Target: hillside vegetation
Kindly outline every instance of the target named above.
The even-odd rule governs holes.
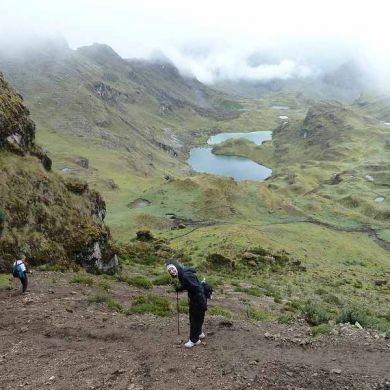
[[[110,233],[108,229],[102,222],[105,212],[105,203],[99,194],[77,179],[65,180],[51,172],[51,161],[35,143],[35,126],[29,117],[29,112],[24,106],[22,98],[11,89],[0,74],[0,235],[0,269],[4,271],[9,269],[10,265],[21,253],[25,253],[32,264],[50,263],[65,267],[83,265],[91,271],[106,271],[118,265],[109,243]]]
[[[163,261],[171,255],[197,266],[205,275],[233,286],[250,297],[256,295],[270,299],[269,318],[316,317],[315,326],[349,317],[361,318],[370,326],[386,331],[389,326],[389,184],[388,127],[358,105],[329,101],[318,101],[291,87],[266,92],[258,99],[239,98],[215,91],[181,74],[167,61],[129,61],[121,58],[106,45],[95,45],[74,51],[65,45],[56,51],[33,50],[27,58],[0,58],[9,78],[25,95],[33,116],[39,126],[38,140],[51,151],[54,171],[71,180],[77,177],[88,181],[90,188],[101,190],[107,202],[107,222],[118,242],[117,249],[123,264],[123,279],[151,275],[163,278]],[[235,182],[232,178],[192,173],[185,161],[192,146],[204,145],[209,135],[224,131],[249,131],[273,129],[273,140],[259,146],[244,140],[230,140],[214,148],[214,153],[244,156],[272,168],[274,174],[264,182]],[[134,241],[135,233],[150,230],[156,241],[149,245]],[[330,81],[339,85],[336,75]]]

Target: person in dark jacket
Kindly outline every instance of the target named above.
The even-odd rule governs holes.
[[[179,280],[180,284],[176,291],[188,290],[189,307],[190,333],[189,341],[185,343],[185,347],[190,348],[200,344],[205,335],[202,331],[205,313],[207,309],[207,300],[204,292],[202,283],[197,279],[196,272],[193,268],[187,267],[181,267],[178,262],[174,260],[171,260],[166,263],[168,273],[173,277]]]

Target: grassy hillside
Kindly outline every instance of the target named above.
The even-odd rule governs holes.
[[[89,189],[88,185],[76,179],[63,179],[51,171],[51,161],[35,143],[35,126],[29,117],[29,113],[23,104],[22,98],[11,89],[0,74],[0,239],[0,267],[2,271],[8,270],[13,261],[22,253],[26,254],[31,264],[51,263],[64,266],[83,265],[92,271],[107,270],[115,265],[112,259],[114,254],[110,247],[110,232],[102,222],[105,212],[105,204],[99,193]]]
[[[389,265],[389,185],[388,126],[371,117],[358,105],[346,105],[334,101],[318,102],[293,88],[268,92],[258,99],[238,98],[214,91],[191,79],[182,77],[172,65],[163,61],[147,62],[122,59],[106,45],[95,45],[74,51],[66,47],[54,53],[32,52],[29,60],[0,58],[10,78],[25,95],[33,116],[39,126],[37,140],[51,151],[53,170],[68,178],[79,177],[102,192],[107,202],[107,221],[115,238],[125,245],[121,253],[126,269],[144,273],[158,272],[163,261],[161,251],[146,258],[154,264],[132,263],[138,256],[130,242],[138,229],[149,229],[157,239],[169,243],[184,260],[188,260],[213,277],[241,285],[247,283],[259,293],[274,297],[274,302],[297,301],[294,313],[306,307],[307,300],[317,305],[317,309],[331,311],[333,317],[344,310],[359,308],[373,316],[383,325],[387,321]],[[273,169],[273,176],[262,183],[246,181],[238,183],[229,178],[191,172],[185,162],[190,147],[204,144],[210,134],[225,131],[249,131],[274,129],[273,140],[260,146],[242,140],[228,141],[213,148],[216,153],[246,156]],[[292,270],[268,263],[263,268],[252,251],[260,248],[269,253],[285,252],[303,268]],[[212,265],[215,258],[229,267]],[[229,268],[231,264],[239,265],[233,270]],[[384,202],[375,201],[383,196]]]

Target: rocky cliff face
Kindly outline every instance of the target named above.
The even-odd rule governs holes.
[[[29,117],[29,112],[23,104],[23,99],[10,88],[0,72],[0,270],[7,270],[14,258],[22,252],[26,254],[32,264],[41,264],[45,263],[58,264],[65,267],[78,263],[93,272],[107,272],[115,270],[118,266],[118,262],[110,244],[110,232],[103,222],[105,214],[105,202],[97,192],[89,189],[88,185],[75,179],[65,180],[50,172],[49,159],[34,142],[35,134],[35,126]]]
[[[5,81],[2,74],[0,72],[0,147],[22,152],[33,146],[35,131],[35,125],[29,117],[29,112],[23,104],[23,100],[21,96],[13,92]]]

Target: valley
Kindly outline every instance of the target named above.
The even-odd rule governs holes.
[[[4,273],[21,250],[31,261],[30,293],[21,296],[10,276],[0,273],[0,303],[8,315],[0,319],[0,360],[4,366],[1,387],[72,389],[131,389],[210,388],[229,389],[342,388],[387,389],[389,385],[390,289],[390,137],[387,100],[337,82],[340,74],[345,75],[346,67],[320,80],[294,80],[267,84],[227,83],[208,86],[182,73],[166,59],[143,60],[122,58],[111,47],[99,43],[73,50],[62,40],[45,42],[18,54],[0,52],[0,68],[11,87],[3,81],[0,105],[7,127],[0,141],[1,150],[0,265]],[[217,291],[206,315],[207,341],[193,352],[181,350],[184,336],[176,337],[174,293],[163,263],[171,257],[194,267]],[[179,301],[180,325],[186,335],[188,304],[184,298]],[[25,146],[15,135],[22,129],[33,140]],[[14,365],[24,365],[28,380],[15,376]],[[187,361],[194,363],[193,371],[185,371]],[[235,171],[225,168],[231,162]],[[24,343],[16,341],[22,333]]]

